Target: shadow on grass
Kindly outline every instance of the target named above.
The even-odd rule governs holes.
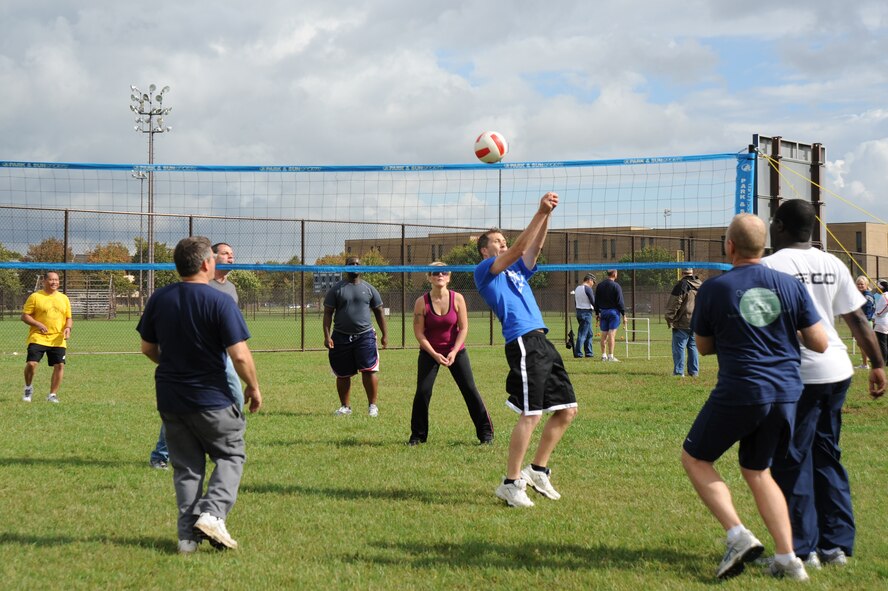
[[[495,568],[507,570],[522,569],[546,570],[563,569],[569,570],[618,569],[636,572],[643,570],[654,570],[705,582],[715,582],[713,578],[704,578],[695,566],[700,556],[668,547],[635,549],[601,544],[594,546],[528,541],[511,544],[494,543],[484,540],[473,540],[462,543],[377,542],[370,545],[381,551],[380,556],[343,556],[345,562],[368,562],[376,564],[406,566],[413,568],[473,568],[484,569]]]
[[[23,457],[19,458],[5,457],[0,457],[0,466],[55,466],[59,467],[76,466],[115,467],[138,465],[142,465],[141,461],[137,463],[130,461],[120,461],[78,457],[50,458],[31,458]]]
[[[268,483],[266,484],[245,484],[240,487],[240,493],[317,496],[327,499],[391,501],[411,501],[437,505],[449,505],[464,504],[469,500],[466,496],[445,491],[428,491],[413,489],[378,489],[339,487],[321,487]]]
[[[53,535],[46,535],[11,533],[0,533],[0,546],[5,545],[48,547],[87,543],[98,543],[129,547],[134,547],[174,554],[177,553],[177,545],[175,540],[168,537],[121,537],[109,535],[97,535],[78,537],[61,534]]]

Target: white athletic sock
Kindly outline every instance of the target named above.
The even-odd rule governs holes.
[[[730,542],[734,541],[746,528],[741,524],[730,528],[727,532],[727,537]]]
[[[786,566],[792,562],[796,557],[795,553],[793,552],[786,554],[775,554],[774,558],[776,562],[780,563],[781,565]]]

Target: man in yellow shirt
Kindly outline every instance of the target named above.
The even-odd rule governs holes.
[[[38,363],[46,353],[48,363],[53,369],[50,390],[47,400],[52,403],[59,403],[57,393],[63,378],[66,355],[67,340],[70,336],[72,325],[71,305],[67,296],[59,291],[59,274],[50,270],[44,276],[43,283],[44,289],[31,294],[24,305],[21,320],[30,327],[27,343],[27,359],[24,372],[25,384],[23,401],[31,403],[33,392],[32,383]]]

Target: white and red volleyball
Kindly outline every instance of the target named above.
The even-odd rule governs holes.
[[[488,163],[496,163],[502,160],[508,151],[508,144],[504,136],[498,132],[494,131],[485,131],[479,135],[475,142],[474,148],[476,157],[483,162]]]

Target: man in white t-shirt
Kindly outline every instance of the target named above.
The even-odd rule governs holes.
[[[876,399],[885,391],[884,361],[873,332],[861,309],[865,302],[848,269],[837,257],[812,247],[811,238],[816,218],[813,206],[807,200],[786,200],[778,209],[770,226],[771,240],[775,253],[761,260],[763,265],[793,275],[805,285],[819,313],[829,336],[829,346],[823,354],[801,347],[801,376],[805,388],[797,408],[792,442],[786,458],[775,458],[771,471],[787,499],[792,525],[794,550],[810,567],[819,568],[821,564],[844,565],[853,551],[855,532],[848,475],[840,460],[839,440],[843,405],[854,371],[847,349],[834,327],[835,315],[843,318],[860,347],[872,360],[869,378],[869,394]]]

